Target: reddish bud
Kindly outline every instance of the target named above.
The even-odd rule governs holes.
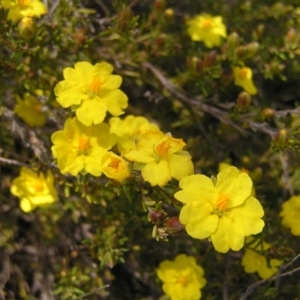
[[[161,34],[156,38],[155,43],[158,49],[159,49],[163,48],[165,44],[166,38],[167,37],[166,34]]]
[[[198,57],[192,56],[194,57],[188,57],[187,59],[187,63],[190,70],[193,74],[200,74],[202,72],[203,68],[203,63]]]
[[[246,93],[248,92],[242,91],[244,92],[239,93],[239,95],[236,102],[237,107],[241,109],[245,109],[245,108],[249,107],[249,104],[250,106],[252,100],[250,94]]]
[[[288,132],[284,129],[282,129],[277,132],[274,138],[275,145],[280,149],[282,149],[286,147],[288,143],[289,139]]]
[[[162,224],[164,222],[166,215],[166,213],[160,210],[161,211],[155,211],[151,210],[148,215],[148,217],[151,222],[156,225]]]
[[[167,232],[174,235],[179,234],[185,231],[185,228],[183,224],[181,224],[178,217],[172,217],[166,222],[166,226]]]
[[[166,1],[164,0],[156,0],[154,3],[154,8],[156,11],[160,11],[160,12],[165,9],[166,3]]]
[[[213,51],[209,52],[207,56],[205,57],[203,65],[208,68],[214,65],[217,55],[217,53],[214,49]]]

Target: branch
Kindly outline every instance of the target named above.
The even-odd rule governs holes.
[[[142,64],[142,68],[150,70],[164,88],[173,96],[179,99],[184,103],[190,106],[191,110],[199,114],[199,110],[207,113],[215,117],[224,123],[232,126],[245,135],[248,135],[247,131],[237,124],[231,120],[229,114],[225,111],[217,107],[206,104],[197,99],[189,98],[184,94],[178,91],[175,85],[170,82],[159,70],[150,63],[146,62]],[[273,138],[277,132],[271,128],[265,123],[257,123],[253,121],[245,115],[241,115],[239,119],[243,122],[246,122],[253,131],[260,131],[265,133],[269,135]],[[285,115],[286,111],[280,111],[279,114],[281,115]]]
[[[49,160],[49,153],[43,141],[42,140],[33,129],[25,128],[25,126],[21,126],[14,117],[14,112],[9,109],[4,107],[3,114],[4,120],[6,120],[10,131],[21,140],[24,146],[28,148],[31,148],[36,158],[37,158],[42,162],[47,162],[50,166],[51,162]]]
[[[157,78],[162,85],[170,94],[179,99],[184,103],[188,105],[192,108],[194,112],[199,109],[210,114],[218,119],[224,123],[232,126],[244,134],[247,134],[247,132],[239,126],[230,120],[229,116],[227,112],[223,111],[216,107],[208,105],[196,99],[192,99],[188,97],[184,94],[178,91],[176,87],[155,67],[151,64],[147,62],[141,64],[143,68],[151,71],[153,75]]]
[[[95,290],[86,294],[80,296],[73,299],[74,300],[78,300],[90,295],[91,295],[101,290],[109,287],[109,285],[105,285],[105,286],[98,288]]]
[[[252,293],[255,288],[267,282],[271,281],[276,280],[279,278],[294,274],[295,273],[298,271],[300,271],[300,267],[299,267],[285,273],[277,274],[276,274],[267,279],[265,279],[258,281],[254,283],[249,286],[248,287],[246,291],[239,299],[240,300],[244,300]],[[284,270],[294,263],[299,257],[300,259],[300,254],[299,254],[295,257],[289,262],[284,266],[280,269],[283,270]]]
[[[19,162],[15,160],[4,158],[0,156],[0,163],[2,162],[8,164],[16,165],[18,166],[22,166],[30,168],[30,165],[23,163]]]

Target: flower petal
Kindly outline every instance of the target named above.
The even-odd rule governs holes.
[[[162,160],[158,163],[155,161],[149,163],[142,169],[141,173],[145,181],[147,181],[153,186],[160,185],[158,186],[163,186],[167,184],[171,177],[167,161],[166,160]]]
[[[85,126],[89,126],[93,124],[98,124],[102,122],[106,116],[107,108],[104,102],[97,100],[95,96],[95,99],[86,99],[76,111],[76,117],[77,115],[79,121],[83,123]]]
[[[230,248],[235,251],[239,250],[243,247],[245,234],[244,229],[240,222],[236,220],[233,220],[231,216],[222,215],[219,219],[219,224],[217,230],[211,235],[211,239],[216,251],[223,253],[227,253]]]
[[[179,185],[182,190],[178,192],[174,195],[176,199],[184,203],[188,203],[190,201],[199,201],[204,202],[208,201],[213,204],[213,200],[217,198],[216,190],[212,183],[211,179],[203,175],[197,174],[195,175],[191,175],[184,178],[180,180]]]
[[[255,198],[251,196],[243,203],[243,204],[237,207],[232,208],[228,211],[234,215],[234,220],[238,221],[242,226],[244,230],[246,236],[259,233],[261,232],[264,226],[264,222],[261,218],[263,217],[264,213],[263,209],[259,201]]]
[[[211,204],[198,202],[192,201],[194,202],[190,202],[181,209],[179,219],[182,224],[187,226],[185,228],[188,234],[194,238],[203,239],[208,237],[216,231],[218,224],[218,216],[211,213],[213,209]]]
[[[217,177],[218,181],[217,180],[216,188],[219,194],[227,195],[229,196],[229,200],[227,204],[227,209],[233,207],[237,206],[241,204],[251,195],[252,181],[248,174],[241,172],[235,167],[230,166],[219,173]]]
[[[190,156],[187,152],[183,151],[182,152],[179,156],[179,154],[173,154],[168,156],[167,159],[169,165],[170,173],[172,177],[178,180],[180,180],[185,177],[193,174],[194,172],[194,167]]]

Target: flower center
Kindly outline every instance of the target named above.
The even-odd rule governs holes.
[[[44,186],[42,182],[38,180],[36,180],[34,184],[34,188],[37,193],[42,192],[44,190]]]
[[[246,68],[242,68],[240,71],[239,75],[242,79],[246,79],[248,74],[248,70]]]
[[[33,107],[34,111],[39,112],[41,111],[42,107],[40,104],[38,104]]]
[[[223,213],[226,209],[227,204],[229,200],[229,199],[228,195],[224,194],[220,194],[222,195],[219,195],[217,200],[215,206],[218,211],[218,212]]]
[[[89,87],[89,92],[90,90],[91,94],[90,96],[93,97],[95,95],[99,94],[101,85],[101,80],[99,78],[95,78],[92,82]]]
[[[22,6],[26,6],[30,4],[31,2],[31,0],[17,0],[17,5]]]
[[[208,29],[212,27],[212,21],[209,19],[204,19],[203,22],[203,26],[202,24],[203,28]]]
[[[177,279],[177,282],[183,286],[185,286],[187,283],[187,277],[185,276],[181,276],[181,277]]]
[[[166,141],[164,141],[162,142],[156,146],[155,151],[156,154],[160,157],[161,157],[167,154],[171,147],[171,146],[170,142]]]
[[[78,147],[78,152],[81,154],[85,155],[89,149],[90,148],[89,139],[85,137],[81,137],[79,140]]]
[[[107,165],[113,169],[117,170],[118,169],[120,164],[120,160],[116,159],[111,159],[110,163]]]

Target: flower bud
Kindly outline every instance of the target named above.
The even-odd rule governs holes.
[[[155,11],[160,12],[165,9],[166,3],[166,1],[164,0],[155,0],[154,5],[154,10],[157,10]]]
[[[122,183],[126,182],[125,180],[129,178],[131,175],[131,167],[129,163],[127,162],[121,157],[117,155],[112,152],[109,152],[103,156],[102,159],[102,170],[105,175],[109,178],[118,183]]]
[[[204,64],[203,62],[204,67],[208,68],[214,65],[217,55],[217,53],[214,49],[213,51],[210,51],[206,56],[204,60]]]
[[[236,48],[240,43],[240,38],[238,34],[239,33],[234,32],[232,33],[228,36],[227,42],[228,50],[231,52],[235,50]]]
[[[148,218],[153,224],[158,225],[162,224],[164,222],[166,215],[166,213],[161,210],[160,211],[150,210],[148,214]]]
[[[245,58],[247,55],[247,50],[246,46],[240,46],[236,48],[235,51],[236,54],[238,58],[242,59],[246,59]]]
[[[280,149],[282,149],[286,147],[288,143],[289,138],[288,133],[285,129],[282,129],[277,132],[274,138],[275,145]]]
[[[185,231],[185,228],[183,224],[181,224],[178,217],[172,217],[166,222],[166,226],[167,232],[174,235],[182,233]]]
[[[155,43],[156,47],[157,45],[157,49],[161,49],[163,48],[165,44],[166,38],[167,37],[166,34],[161,34],[156,38]]]
[[[203,68],[203,62],[197,57],[193,56],[192,58],[188,57],[187,62],[188,66],[190,70],[193,74],[200,74],[202,72]]]
[[[263,119],[263,120],[272,118],[273,116],[274,118],[275,113],[273,109],[269,108],[264,108],[261,113],[261,115]]]
[[[245,108],[249,107],[250,103],[251,105],[252,100],[251,95],[244,91],[242,92],[240,92],[236,102],[236,106],[241,109],[245,109]]]
[[[296,29],[291,28],[288,32],[284,39],[285,46],[288,48],[293,49],[297,48],[300,40],[300,35],[294,30]]]
[[[241,46],[237,47],[235,51],[238,58],[243,59],[241,60],[251,58],[257,51],[259,47],[259,44],[256,42],[252,42],[254,43],[249,43],[249,44],[245,46]]]
[[[259,43],[255,42],[251,42],[253,43],[250,43],[246,46],[247,50],[247,58],[250,58],[254,56],[257,52],[259,48]]]
[[[25,17],[19,22],[18,27],[18,31],[21,37],[22,37],[26,40],[28,40],[34,37],[37,31],[37,25],[35,19],[29,17]]]
[[[166,21],[170,23],[173,22],[175,13],[174,14],[174,10],[170,8],[166,9],[164,13]]]

